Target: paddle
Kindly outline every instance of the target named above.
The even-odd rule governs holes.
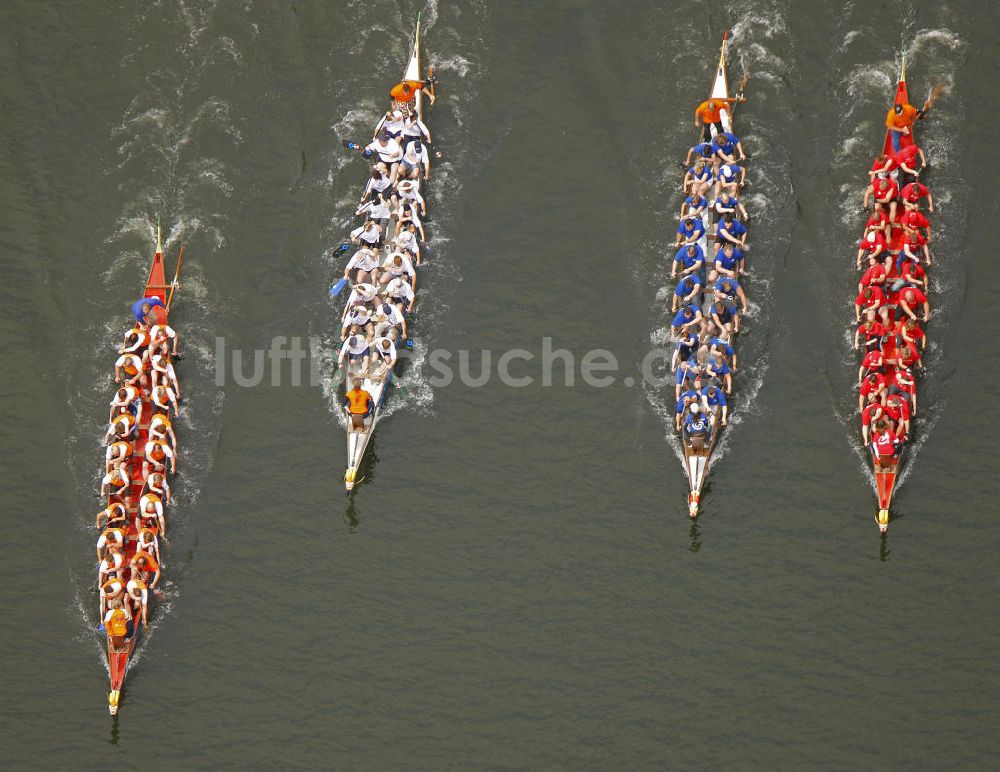
[[[930,95],[924,104],[920,111],[921,119],[934,104],[943,92],[944,88],[944,83],[937,83],[933,88]]]
[[[329,295],[331,298],[339,295],[340,293],[348,283],[348,278],[341,278],[336,284],[331,287],[329,291]]]

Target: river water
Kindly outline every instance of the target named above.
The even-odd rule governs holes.
[[[986,410],[998,353],[991,228],[995,215],[995,5],[978,0],[928,3],[628,2],[258,2],[44,3],[9,0],[0,11],[0,223],[4,560],[0,758],[4,767],[305,768],[982,768],[998,766],[996,412]],[[736,417],[712,472],[697,526],[685,517],[686,483],[672,447],[663,389],[624,383],[663,332],[661,289],[694,104],[705,95],[724,30],[731,29],[731,81],[751,73],[736,125],[750,155],[751,311],[741,342]],[[343,264],[335,256],[366,169],[339,141],[365,138],[402,66],[418,10],[442,95],[427,119],[440,152],[430,200],[434,255],[421,274],[414,367],[392,398],[355,496],[343,496],[344,451],[328,353],[337,336],[337,309],[325,294]],[[165,569],[166,594],[128,678],[120,720],[105,714],[106,670],[94,631],[93,527],[112,354],[146,270],[159,216],[171,257],[188,244],[173,321],[184,337],[181,461]],[[853,432],[849,327],[861,188],[904,50],[914,102],[941,80],[947,88],[922,130],[937,204],[931,352],[921,394],[920,442],[896,501],[888,540],[878,539],[873,492]],[[247,388],[217,366],[217,350],[264,351],[276,337],[314,339],[319,382],[294,386],[288,369]],[[537,357],[511,366],[534,383],[436,386],[425,365],[433,349],[496,356],[515,347]],[[622,364],[610,387],[541,383],[543,337],[576,357],[603,348]]]

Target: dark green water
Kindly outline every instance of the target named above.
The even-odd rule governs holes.
[[[754,0],[732,3],[396,3],[33,3],[11,0],[0,11],[0,302],[4,555],[0,763],[9,768],[452,768],[989,768],[998,766],[997,548],[994,385],[997,350],[994,161],[996,7],[986,2],[793,4]],[[328,387],[214,385],[216,337],[245,352],[269,347],[273,336],[335,338],[337,311],[324,292],[339,271],[334,255],[365,172],[339,145],[369,131],[406,56],[412,20],[420,9],[443,96],[427,120],[443,153],[430,204],[437,252],[422,277],[417,350],[540,350],[542,336],[577,354],[603,347],[633,369],[664,322],[657,303],[693,106],[708,86],[723,30],[733,28],[733,79],[745,61],[752,74],[737,126],[751,155],[752,311],[741,348],[740,405],[695,528],[684,515],[686,484],[670,445],[659,392],[637,387],[447,386],[412,378],[375,436],[367,479],[350,501],[342,494],[343,436]],[[187,391],[164,605],[128,679],[120,721],[112,725],[104,709],[106,674],[94,635],[92,528],[113,348],[146,269],[157,215],[168,229],[170,254],[186,242],[185,285],[172,315],[189,351],[179,370]],[[888,541],[877,538],[872,489],[851,438],[852,362],[846,340],[861,189],[903,49],[916,96],[941,79],[949,86],[923,131],[938,203],[932,356],[922,390],[923,438],[897,499]]]

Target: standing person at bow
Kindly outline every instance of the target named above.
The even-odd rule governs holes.
[[[708,142],[712,139],[710,127],[714,125],[718,133],[724,132],[721,114],[722,110],[727,109],[730,104],[734,104],[741,101],[737,98],[722,98],[714,97],[699,104],[694,111],[694,122],[695,128],[702,127],[702,133],[703,141]]]

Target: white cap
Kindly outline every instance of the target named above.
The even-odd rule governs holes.
[[[690,404],[690,409],[692,413],[697,413],[700,411],[700,407],[699,402],[695,401]]]

